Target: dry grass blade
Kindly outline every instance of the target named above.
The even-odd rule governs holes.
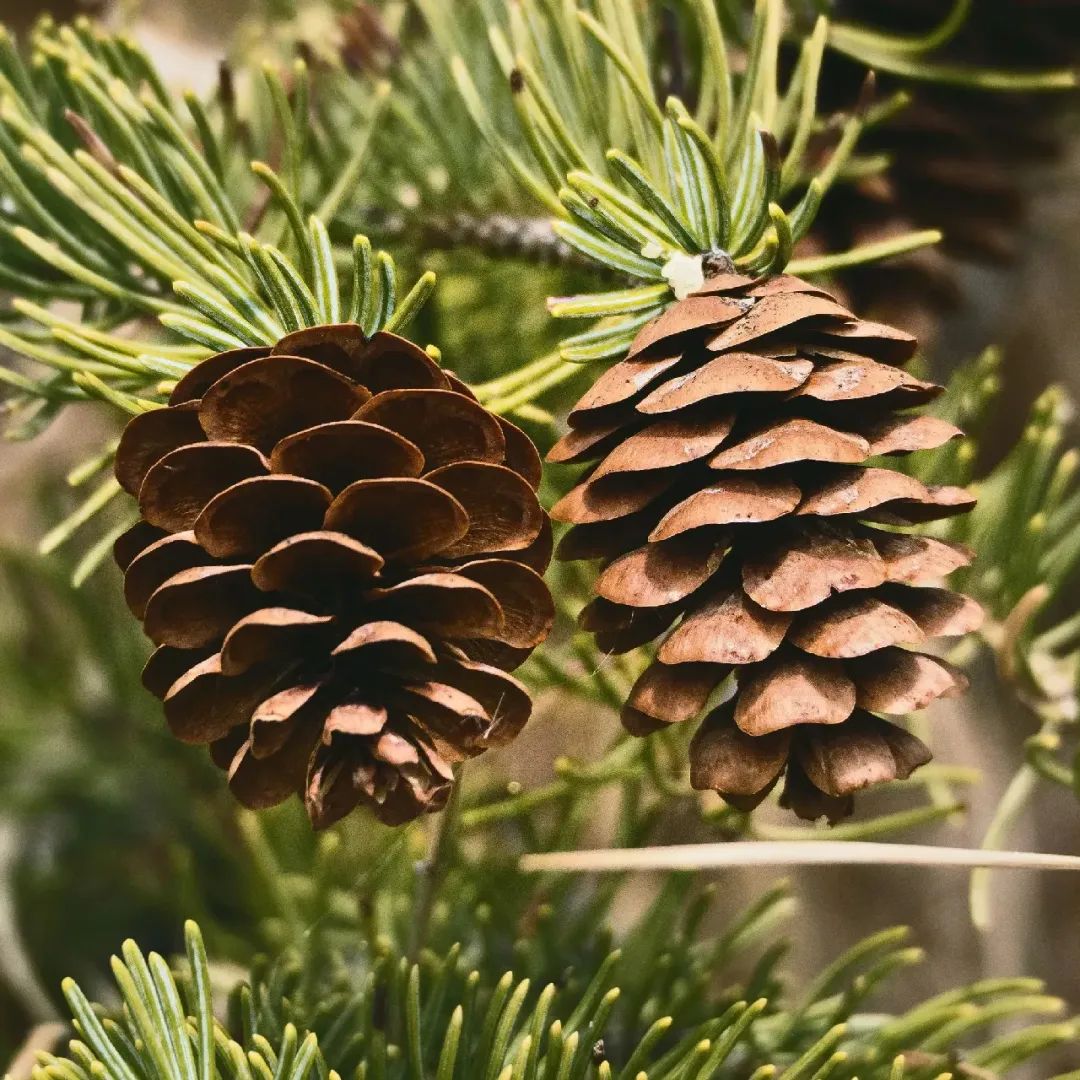
[[[589,873],[678,870],[682,871],[757,866],[827,866],[860,865],[922,866],[961,869],[979,868],[1080,871],[1080,857],[1058,854],[987,850],[923,845],[844,841],[748,841],[744,842],[666,846],[632,849],[608,849],[542,853],[522,856],[519,867],[525,872],[546,872],[557,871]]]

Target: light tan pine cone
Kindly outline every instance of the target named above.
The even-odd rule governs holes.
[[[530,694],[508,672],[548,634],[555,611],[542,575],[551,557],[550,525],[535,493],[542,466],[534,446],[521,430],[484,409],[466,388],[413,344],[385,332],[368,339],[352,324],[296,331],[271,348],[243,348],[206,359],[179,382],[167,407],[132,418],[121,439],[115,471],[124,489],[137,496],[143,519],[116,544],[128,604],[156,646],[143,681],[161,699],[171,731],[184,742],[208,744],[237,798],[248,807],[265,807],[301,793],[314,827],[324,827],[363,804],[389,824],[442,808],[453,784],[453,764],[514,739],[531,714]]]
[[[554,518],[574,525],[559,546],[560,559],[603,559],[596,594],[580,618],[603,650],[618,653],[661,639],[656,659],[637,682],[622,716],[627,730],[641,736],[700,715],[719,685],[734,672],[736,691],[707,715],[691,745],[692,786],[716,791],[737,808],[755,808],[787,771],[783,802],[804,818],[850,814],[855,790],[908,775],[931,756],[922,742],[888,720],[963,690],[965,678],[949,664],[928,653],[903,648],[976,629],[982,614],[975,602],[933,584],[970,559],[959,546],[878,527],[911,525],[967,511],[974,500],[959,487],[930,487],[871,460],[881,455],[934,449],[961,433],[942,420],[906,411],[932,399],[941,389],[902,370],[916,348],[914,338],[891,327],[859,320],[821,289],[788,275],[760,281],[731,274],[717,276],[642,329],[625,359],[601,376],[569,415],[570,431],[552,450],[550,461],[600,461],[553,510]]]

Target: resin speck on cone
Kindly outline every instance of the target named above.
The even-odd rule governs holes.
[[[542,575],[552,555],[550,524],[536,496],[542,463],[527,435],[481,406],[466,388],[413,343],[384,332],[367,339],[357,325],[345,324],[297,331],[270,348],[243,348],[207,358],[179,382],[167,406],[132,418],[121,439],[115,468],[121,485],[137,498],[143,519],[115,544],[129,606],[157,647],[144,672],[144,684],[161,699],[172,732],[184,742],[208,744],[237,798],[247,807],[265,807],[301,793],[314,827],[325,827],[362,804],[387,824],[401,823],[446,805],[457,763],[512,740],[530,717],[527,689],[509,674],[550,631],[555,609]]]
[[[787,771],[782,801],[802,817],[838,819],[851,812],[853,792],[908,775],[931,758],[927,747],[891,720],[965,688],[964,675],[925,648],[932,638],[965,634],[979,626],[981,611],[974,601],[940,587],[941,578],[970,561],[959,545],[891,530],[967,511],[974,499],[957,487],[929,487],[887,466],[882,456],[932,450],[961,434],[952,424],[910,410],[935,398],[940,389],[903,371],[916,342],[903,331],[858,319],[825,291],[789,275],[759,281],[728,273],[717,276],[642,329],[625,359],[607,370],[569,413],[570,431],[549,454],[552,462],[597,462],[552,513],[572,526],[559,547],[559,558],[603,560],[593,599],[580,617],[603,651],[621,653],[658,640],[657,657],[634,687],[621,719],[630,733],[643,736],[701,715],[725,679],[734,673],[735,691],[705,717],[691,745],[691,782],[744,810],[758,806]]]

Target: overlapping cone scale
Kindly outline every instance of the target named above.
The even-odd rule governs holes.
[[[559,545],[560,559],[602,559],[595,594],[580,619],[605,651],[620,653],[657,640],[657,657],[634,687],[622,716],[628,731],[642,736],[705,713],[728,676],[734,674],[734,691],[705,718],[691,746],[691,782],[747,810],[759,804],[787,771],[782,800],[804,818],[846,816],[858,789],[906,776],[930,758],[925,746],[890,720],[963,690],[964,676],[928,649],[932,639],[967,634],[981,622],[979,605],[940,586],[944,576],[969,562],[969,552],[954,544],[896,529],[970,510],[974,500],[960,487],[930,487],[888,466],[886,456],[934,449],[961,434],[953,425],[909,410],[930,401],[941,389],[904,371],[917,343],[892,327],[858,319],[819,288],[788,275],[760,281],[729,274],[716,277],[642,329],[626,358],[604,373],[569,414],[570,432],[551,450],[551,461],[595,463],[552,514],[572,526]]]
[[[483,408],[467,389],[414,344],[385,332],[368,339],[352,324],[298,331],[270,347],[241,349],[212,356],[180,380],[167,407],[134,417],[122,435],[115,468],[121,485],[137,498],[143,519],[115,545],[129,606],[157,647],[144,672],[144,684],[163,701],[169,728],[184,742],[208,744],[237,798],[248,807],[266,807],[300,793],[315,827],[324,827],[363,804],[386,823],[400,823],[445,805],[457,763],[514,738],[530,716],[531,702],[525,687],[509,674],[547,634],[555,613],[543,576],[551,555],[551,528],[537,498],[540,458],[525,433]]]

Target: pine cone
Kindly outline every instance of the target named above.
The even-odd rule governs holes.
[[[1076,0],[979,0],[962,24],[943,46],[926,57],[929,63],[960,63],[976,67],[1006,67],[1013,70],[1037,72],[1074,65],[1080,55],[1080,2]],[[834,0],[832,18],[854,22],[863,27],[900,35],[924,36],[938,24],[946,13],[939,0]]]
[[[392,67],[401,54],[401,43],[387,27],[377,6],[367,0],[357,0],[338,18],[342,37],[340,52],[343,61],[350,71],[385,73]]]
[[[143,519],[116,544],[128,604],[158,648],[143,673],[146,686],[162,700],[170,729],[183,742],[207,743],[243,805],[264,808],[302,791],[313,826],[324,827],[363,803],[383,822],[400,823],[443,807],[453,783],[453,764],[513,739],[530,716],[531,702],[525,687],[509,674],[549,632],[555,609],[541,576],[551,557],[550,525],[538,501],[540,458],[524,432],[484,409],[461,383],[438,367],[419,347],[386,332],[367,340],[355,324],[299,330],[270,348],[243,348],[206,359],[179,382],[167,407],[132,418],[121,439],[115,471],[124,489],[137,496]]]
[[[854,306],[922,335],[930,333],[941,313],[955,308],[963,296],[954,259],[1000,267],[1015,263],[1028,216],[1024,173],[1059,161],[1066,144],[1061,130],[1064,109],[1076,107],[1073,94],[1006,93],[905,80],[878,73],[882,98],[902,88],[914,96],[910,106],[862,134],[859,153],[888,157],[888,172],[856,180],[825,200],[800,253],[837,252],[920,229],[942,229],[942,245],[839,274],[836,282]],[[927,62],[1040,71],[1075,64],[1080,55],[1080,4],[1073,2],[994,0],[977,5],[957,35]],[[843,0],[833,5],[837,18],[903,35],[924,34],[942,18],[942,5],[934,0]],[[823,66],[819,94],[823,110],[844,112],[856,101],[866,72],[862,64],[830,51]]]
[[[991,115],[996,103],[971,101],[965,111],[954,101],[944,108],[925,90],[900,114],[866,133],[859,146],[867,155],[886,155],[890,161],[888,172],[856,179],[825,199],[812,228],[799,247],[799,256],[826,254],[882,242],[926,228],[943,230],[942,244],[836,274],[835,285],[841,298],[855,309],[867,311],[928,341],[934,336],[941,315],[957,309],[964,297],[956,260],[1003,268],[1016,260],[1027,210],[1016,167],[1017,160],[1029,166],[1054,156],[1044,139],[1007,137],[1014,157],[1004,158],[999,147],[1014,124],[995,124]]]
[[[574,525],[560,544],[558,558],[603,558],[604,566],[581,620],[604,651],[625,652],[664,635],[655,661],[637,681],[621,719],[631,734],[645,735],[699,715],[720,683],[734,671],[735,694],[708,714],[691,745],[691,782],[696,789],[713,789],[742,810],[759,805],[787,767],[783,802],[807,819],[848,815],[856,789],[908,775],[931,756],[922,742],[878,715],[899,716],[964,689],[964,676],[935,656],[900,648],[935,636],[968,633],[982,615],[974,601],[928,584],[969,561],[959,546],[875,527],[923,522],[969,510],[974,501],[962,488],[926,486],[901,472],[866,464],[874,456],[935,448],[961,433],[945,421],[900,411],[932,399],[941,389],[901,370],[916,348],[914,338],[893,328],[857,319],[824,291],[790,276],[755,281],[731,274],[717,276],[641,330],[627,357],[603,375],[570,413],[571,430],[550,453],[552,462],[601,461],[553,510],[554,518]]]
[[[943,249],[953,257],[1000,265],[1015,260],[1019,233],[1025,218],[1025,200],[1018,169],[1053,160],[1061,145],[1043,125],[1033,125],[1030,99],[1004,100],[977,92],[924,87],[917,90],[911,104],[883,123],[868,130],[860,141],[860,151],[868,155],[886,155],[890,162],[887,172],[854,182],[844,189],[843,198],[826,199],[814,227],[830,233],[830,239],[851,246],[915,228],[935,227],[944,230]],[[832,76],[841,86],[825,96],[834,98],[839,109],[856,91],[854,65],[844,61],[847,71]],[[843,62],[835,60],[831,72]]]

